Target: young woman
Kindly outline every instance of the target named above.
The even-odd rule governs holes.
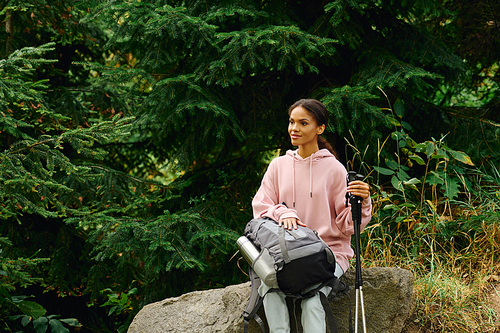
[[[371,219],[371,203],[368,183],[353,180],[347,187],[346,180],[347,172],[343,165],[337,160],[329,143],[321,136],[328,124],[328,112],[322,103],[313,99],[302,99],[293,104],[289,109],[289,122],[288,131],[293,145],[298,147],[296,151],[289,150],[286,154],[275,159],[271,162],[263,178],[262,183],[252,202],[254,218],[268,217],[276,221],[284,228],[293,229],[300,225],[315,229],[336,255],[336,274],[339,278],[348,268],[349,264],[348,260],[353,257],[354,253],[350,245],[351,236],[354,232],[350,207],[345,207],[345,198],[346,192],[363,197],[361,231]],[[290,332],[289,317],[284,294],[280,292],[274,292],[266,295],[264,299],[264,308],[271,333]],[[305,333],[319,333],[326,332],[325,314],[319,295],[302,301],[302,325]],[[258,292],[263,296],[272,286],[262,284]],[[327,296],[331,288],[327,286],[319,290]]]

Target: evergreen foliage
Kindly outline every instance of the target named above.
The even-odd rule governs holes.
[[[332,115],[326,136],[336,149],[342,162],[380,177],[380,182],[398,191],[417,185],[411,180],[427,174],[423,164],[441,160],[439,153],[429,155],[426,146],[443,144],[431,138],[447,134],[446,152],[466,153],[487,166],[499,162],[498,150],[498,56],[473,37],[463,22],[474,24],[482,37],[496,46],[499,30],[480,24],[479,13],[494,25],[497,19],[483,10],[487,3],[494,13],[498,6],[485,1],[472,10],[467,0],[410,2],[341,0],[327,1],[265,1],[145,0],[141,1],[71,0],[0,0],[6,30],[0,32],[0,107],[0,201],[2,264],[1,285],[14,293],[22,286],[33,284],[95,304],[104,303],[101,290],[114,295],[131,295],[129,290],[137,290],[120,331],[143,304],[197,289],[211,288],[247,280],[230,258],[235,251],[234,242],[252,214],[250,203],[270,159],[291,147],[286,134],[287,107],[298,99],[312,97],[323,101]],[[452,201],[459,195],[457,176],[437,167],[436,177],[426,181]],[[12,269],[23,262],[32,265],[34,279]],[[344,150],[346,137],[364,148],[358,163],[359,151]],[[434,194],[422,186],[423,202]],[[463,40],[475,41],[476,47],[464,47]],[[118,330],[112,323],[102,330]],[[474,98],[476,105],[467,104],[466,98]]]
[[[175,170],[185,170],[185,174],[174,182],[183,181],[178,198],[166,202],[165,208],[172,213],[186,209],[201,213],[201,217],[223,221],[229,228],[239,231],[249,215],[248,204],[263,170],[248,161],[269,150],[288,147],[285,136],[286,106],[301,97],[315,97],[323,100],[332,114],[331,138],[340,138],[349,129],[358,133],[368,146],[377,147],[378,141],[394,128],[403,126],[391,107],[387,109],[387,100],[399,99],[407,105],[404,126],[410,131],[409,123],[420,123],[447,131],[454,121],[444,108],[432,107],[437,80],[453,80],[466,74],[467,66],[449,46],[432,33],[433,23],[443,17],[453,17],[454,13],[437,1],[396,6],[389,2],[334,1],[324,5],[318,1],[293,3],[242,1],[238,2],[168,1],[119,2],[85,1],[80,7],[94,8],[84,22],[113,17],[108,27],[114,32],[106,46],[115,56],[107,63],[78,63],[101,74],[92,79],[93,88],[105,86],[119,94],[123,92],[131,104],[121,111],[132,113],[138,120],[134,123],[136,140],[146,144],[149,153]],[[221,195],[236,193],[245,200],[236,203],[246,211],[229,221],[225,217],[227,207],[218,207],[219,194],[214,194],[213,188],[224,188]],[[230,174],[244,174],[248,181],[233,177],[229,187],[221,186],[220,170]],[[370,149],[366,158],[376,161],[376,149]],[[416,140],[425,140],[427,133],[414,134]],[[201,199],[206,203],[194,207],[188,204]],[[343,147],[343,142],[337,141],[337,147]]]

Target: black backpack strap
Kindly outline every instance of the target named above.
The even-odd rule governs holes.
[[[303,298],[309,298],[315,296],[319,291],[319,290],[328,285],[332,287],[332,293],[335,288],[335,293],[337,290],[334,286],[335,284],[339,285],[336,282],[338,279],[335,277],[322,283],[317,287],[304,293],[301,293],[299,298],[305,299]]]
[[[286,264],[290,263],[291,260],[286,247],[285,240],[285,228],[286,227],[282,226],[278,229],[278,240],[279,244],[282,254],[283,259],[285,263]]]
[[[327,295],[319,291],[318,291],[320,295],[320,299],[324,309],[329,327],[331,333],[338,333],[338,328],[336,324],[330,304],[328,301]],[[335,278],[325,283],[331,287],[332,287],[331,294],[336,295],[338,291],[345,291],[347,287],[344,282],[342,282],[339,278]],[[351,313],[350,315],[349,317],[351,317]]]
[[[319,292],[321,302],[325,311],[326,317],[330,330],[331,333],[338,333],[338,329],[335,321],[331,307],[325,294],[321,292]]]
[[[257,322],[261,329],[263,333],[266,333],[266,329],[263,320],[256,313],[258,310],[262,305],[264,297],[262,297],[259,295],[253,309],[248,313],[244,312],[243,316],[244,318],[244,333],[248,333],[249,322],[252,318]]]
[[[261,296],[259,300],[255,306],[255,307],[250,314],[249,313],[247,317],[244,316],[244,333],[247,333],[248,331],[250,319],[252,318],[257,322],[261,329],[263,333],[266,333],[266,329],[263,320],[256,313],[256,312],[260,307],[262,304],[263,299]]]
[[[345,291],[347,287],[345,283],[340,280],[339,278],[335,277],[334,279],[330,280],[329,285],[332,289],[330,293],[331,294],[336,295],[338,291]]]
[[[318,291],[320,298],[320,300],[323,306],[328,324],[330,329],[330,333],[338,333],[338,329],[335,321],[331,307],[328,301],[327,295],[320,291]],[[335,296],[340,287],[341,283],[339,278],[335,277],[333,279],[324,283],[323,285],[329,285],[332,289],[330,293],[333,293]]]
[[[324,286],[328,285],[332,288],[331,292],[335,295],[337,291],[345,289],[345,284],[339,279],[335,277],[334,278],[323,283],[317,287],[305,293],[301,293],[300,295],[286,294],[286,296],[293,299],[294,309],[294,315],[295,313],[295,300],[301,300],[315,296],[317,294],[319,294],[320,300],[325,312],[326,318],[330,329],[330,333],[338,333],[338,329],[335,321],[331,307],[328,301],[327,295],[320,291]],[[298,327],[297,321],[296,326]]]
[[[326,317],[331,333],[338,333],[338,328],[336,324],[330,304],[328,301],[327,295],[319,291],[321,302],[325,311]],[[330,293],[335,296],[338,291],[345,291],[347,286],[338,278],[335,278],[327,283],[332,289]]]
[[[264,333],[266,332],[264,324],[262,320],[256,313],[262,304],[264,298],[259,295],[258,290],[261,284],[261,280],[251,267],[249,267],[249,275],[251,283],[251,292],[249,301],[243,313],[244,325],[244,333],[247,333],[250,319],[254,318],[261,328]]]
[[[349,326],[349,333],[353,333],[354,332],[352,320],[352,307],[350,295],[348,291],[347,285],[342,281],[339,279],[335,279],[330,286],[332,287],[331,294],[336,295],[339,291],[341,292],[348,297],[349,297],[349,320],[348,318]],[[330,313],[331,311],[333,316],[333,313],[330,306]],[[328,305],[329,307],[329,302]]]
[[[259,310],[263,303],[264,298],[267,294],[271,292],[276,292],[280,290],[276,288],[272,288],[267,291],[264,295],[260,296],[258,290],[261,284],[261,280],[250,266],[249,271],[249,275],[251,282],[251,293],[249,301],[243,313],[244,323],[244,333],[248,333],[249,321],[253,318],[258,323],[263,333],[266,333],[266,328],[262,319],[257,315],[257,311]]]

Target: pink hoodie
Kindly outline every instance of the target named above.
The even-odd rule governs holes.
[[[346,201],[345,197],[347,189],[346,178],[347,172],[344,166],[326,149],[322,149],[304,159],[295,151],[288,150],[286,155],[278,157],[271,162],[263,178],[261,185],[252,202],[254,218],[268,217],[276,221],[288,217],[294,217],[298,218],[311,229],[316,230],[322,238],[330,247],[336,255],[339,264],[345,272],[349,266],[349,260],[355,254],[350,245],[351,236],[354,232],[350,207],[345,207]],[[371,218],[371,199],[363,200],[361,230],[367,225]]]

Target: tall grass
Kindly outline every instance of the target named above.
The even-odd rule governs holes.
[[[379,148],[380,163],[376,166],[371,167],[361,164],[372,184],[373,216],[372,221],[362,233],[363,265],[368,266],[392,266],[411,270],[415,277],[416,310],[413,320],[422,332],[494,332],[498,322],[497,314],[487,296],[497,278],[500,261],[500,171],[494,163],[489,162],[482,166],[475,166],[466,154],[447,147],[444,137],[439,140],[432,139],[422,143],[416,143],[406,134],[404,128],[400,126]],[[362,160],[361,152],[355,149],[355,158]]]

